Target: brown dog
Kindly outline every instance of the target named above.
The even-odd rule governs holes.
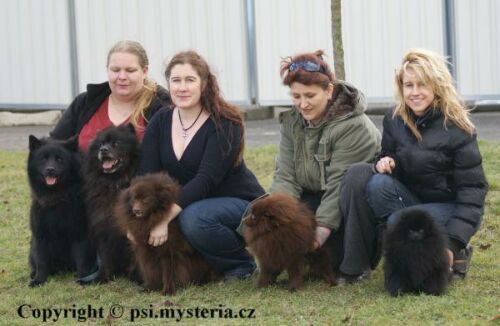
[[[129,188],[123,191],[115,208],[115,214],[118,224],[124,233],[130,232],[134,239],[132,246],[140,271],[144,288],[150,290],[161,290],[163,294],[174,294],[177,288],[184,287],[191,283],[196,284],[202,284],[215,279],[215,274],[204,259],[184,238],[175,222],[170,223],[168,227],[168,240],[163,244],[157,247],[149,246],[148,239],[151,231],[163,218],[175,202],[179,189],[178,184],[163,172],[134,178]]]
[[[255,202],[252,206],[249,214],[244,219],[244,236],[251,253],[255,255],[259,262],[261,271],[257,283],[257,287],[264,287],[274,283],[278,275],[284,270],[288,271],[290,292],[302,287],[306,264],[309,263],[310,272],[315,275],[321,275],[326,282],[331,285],[336,285],[336,279],[333,272],[332,254],[330,248],[325,245],[317,250],[313,251],[314,245],[316,222],[314,214],[307,206],[296,199],[284,193],[274,193]]]

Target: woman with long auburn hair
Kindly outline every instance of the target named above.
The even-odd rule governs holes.
[[[243,159],[244,139],[244,127],[241,111],[223,99],[220,92],[217,80],[204,59],[193,50],[177,53],[166,66],[165,75],[173,103],[172,107],[157,114],[147,128],[143,142],[139,172],[141,174],[165,171],[179,182],[182,188],[176,203],[164,220],[151,231],[149,243],[155,247],[168,240],[168,224],[175,219],[187,239],[207,260],[210,265],[224,275],[225,279],[250,277],[255,269],[255,263],[246,250],[242,238],[236,231],[245,210],[250,201],[262,195],[264,191],[251,171],[247,168]]]

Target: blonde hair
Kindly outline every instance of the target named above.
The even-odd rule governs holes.
[[[146,121],[145,112],[148,108],[153,98],[156,94],[157,85],[155,81],[146,77],[144,80],[143,88],[136,98],[134,104],[134,109],[130,118],[130,123],[136,128],[143,129],[144,127],[139,125],[139,121],[141,117]],[[108,67],[111,55],[117,52],[123,52],[135,55],[138,59],[139,64],[142,69],[148,68],[149,62],[146,51],[142,45],[138,42],[130,40],[123,40],[116,43],[108,52],[106,67]]]
[[[444,128],[449,120],[450,121],[471,135],[475,132],[475,128],[469,117],[470,113],[465,104],[458,94],[447,66],[447,61],[445,57],[431,51],[424,49],[413,49],[404,55],[401,66],[396,70],[395,79],[395,97],[397,102],[394,117],[399,115],[417,139],[421,142],[422,136],[416,126],[411,114],[411,110],[405,102],[403,94],[403,80],[404,74],[411,70],[411,74],[416,75],[420,81],[431,88],[434,94],[435,98],[432,104],[432,109],[441,111],[444,116]]]

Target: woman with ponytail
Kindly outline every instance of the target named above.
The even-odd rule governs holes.
[[[176,204],[165,218],[150,232],[149,245],[158,246],[167,241],[169,223],[175,219],[187,240],[205,257],[210,265],[224,276],[226,280],[251,276],[256,266],[250,255],[246,252],[242,237],[235,231],[249,202],[264,193],[255,176],[246,166],[243,159],[244,139],[244,128],[242,115],[239,109],[224,100],[221,96],[217,80],[209,68],[208,64],[200,55],[193,51],[187,51],[176,54],[167,65],[165,75],[174,106],[168,110],[163,110],[155,116],[147,127],[143,143],[139,170],[140,174],[164,171],[177,180],[182,187]]]
[[[140,43],[128,40],[117,42],[109,51],[106,64],[108,77],[108,81],[100,84],[87,84],[87,91],[77,96],[68,108],[50,135],[51,137],[59,139],[66,139],[74,135],[78,135],[79,148],[82,152],[86,151],[88,146],[98,132],[112,125],[120,125],[130,123],[134,126],[139,140],[143,138],[145,127],[150,119],[161,107],[170,105],[170,98],[168,93],[147,76],[149,63],[146,52]]]

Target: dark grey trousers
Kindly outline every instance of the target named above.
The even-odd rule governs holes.
[[[371,164],[365,163],[358,163],[353,165],[347,170],[342,183],[340,201],[340,206],[343,217],[343,233],[344,255],[340,270],[345,273],[354,275],[359,274],[368,269],[375,269],[381,258],[382,246],[382,234],[384,225],[377,223],[372,210],[367,201],[366,189],[366,185],[374,174]]]
[[[351,166],[345,173],[341,186],[340,201],[339,203],[343,218],[341,225],[338,231],[332,234],[327,241],[333,242],[335,262],[335,269],[350,275],[358,275],[368,270],[375,268],[380,260],[381,254],[381,239],[382,225],[377,225],[373,212],[368,204],[366,197],[366,186],[368,182],[373,175],[371,164],[365,163],[358,163]],[[319,204],[321,199],[321,195],[313,195],[305,193],[301,199],[309,205],[315,211]]]

